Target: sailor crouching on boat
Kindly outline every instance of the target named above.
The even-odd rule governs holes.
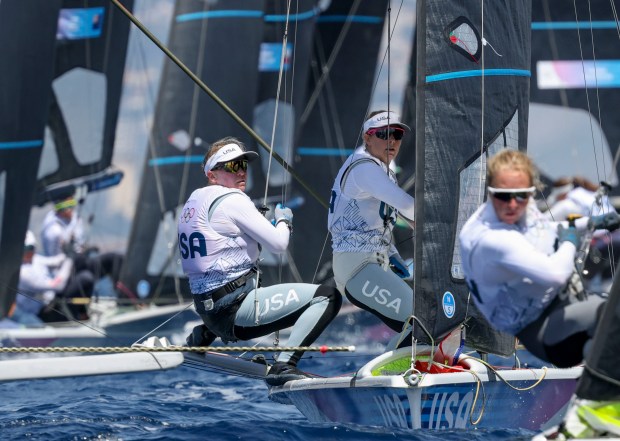
[[[488,200],[466,222],[459,236],[463,267],[468,285],[477,306],[490,323],[498,329],[516,336],[532,354],[559,367],[572,367],[582,362],[590,340],[594,334],[605,300],[599,295],[586,293],[574,268],[574,261],[580,242],[579,233],[587,228],[615,230],[620,224],[620,218],[615,211],[606,215],[577,219],[574,226],[569,226],[568,222],[553,222],[542,214],[531,197],[539,184],[538,172],[530,158],[522,152],[506,149],[489,159],[487,169]]]
[[[179,243],[183,270],[187,274],[196,309],[205,324],[188,336],[188,344],[210,345],[217,336],[225,342],[256,338],[293,326],[287,346],[310,346],[338,313],[342,300],[333,282],[320,285],[292,283],[257,288],[258,279],[255,268],[262,246],[275,253],[283,253],[287,248],[292,228],[293,215],[290,209],[280,205],[276,206],[274,224],[270,223],[258,210],[245,192],[248,162],[258,158],[257,152],[247,151],[240,141],[229,136],[213,143],[202,164],[209,185],[194,191],[186,202],[178,222]],[[304,352],[280,352],[265,381],[270,385],[278,385],[291,380],[308,377],[296,367]]]
[[[333,185],[328,220],[328,226],[332,239],[334,278],[339,289],[355,305],[374,314],[393,330],[400,332],[412,313],[413,301],[413,289],[402,279],[411,277],[409,269],[401,257],[393,242],[392,231],[398,214],[412,222],[414,218],[414,198],[398,187],[396,178],[389,166],[398,154],[403,136],[411,129],[401,122],[399,116],[393,112],[379,111],[370,113],[363,126],[363,145],[357,148],[341,167]]]

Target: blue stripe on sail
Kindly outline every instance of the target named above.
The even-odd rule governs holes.
[[[617,23],[613,21],[577,22],[559,21],[561,22],[532,22],[531,29],[534,30],[565,30],[588,29],[617,29]]]
[[[259,18],[263,16],[263,12],[256,10],[222,10],[218,11],[207,11],[183,14],[176,17],[176,22],[184,22],[196,20],[215,18]]]
[[[189,163],[201,163],[205,157],[201,156],[194,155],[192,156],[173,156],[161,158],[155,158],[149,160],[149,166],[157,167],[160,166],[180,164]]]
[[[289,21],[298,21],[310,19],[317,15],[317,9],[292,15],[288,15]],[[265,15],[265,22],[285,22],[287,18],[287,15]]]
[[[383,17],[371,16],[358,16],[336,15],[329,15],[327,16],[319,16],[317,21],[321,23],[332,22],[344,22],[349,21],[357,23],[374,24],[379,24],[383,22]]]
[[[323,147],[300,147],[297,149],[297,153],[302,156],[338,156],[349,155],[353,153],[354,149],[343,149]]]
[[[426,76],[426,82],[428,83],[463,78],[474,77],[478,77],[482,76],[484,71],[484,76],[523,76],[530,77],[532,73],[528,70],[514,69],[489,69],[485,70],[475,70],[454,72],[434,75]]]
[[[43,140],[30,140],[28,141],[4,142],[0,142],[0,149],[15,149],[32,148],[41,147],[43,144]]]

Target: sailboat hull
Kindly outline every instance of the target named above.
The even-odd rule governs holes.
[[[191,303],[170,305],[147,308],[108,316],[94,317],[89,322],[71,322],[46,325],[39,327],[0,328],[0,344],[7,346],[34,347],[56,346],[116,346],[129,345],[143,338],[156,330],[157,334],[163,337],[172,338],[183,329],[186,323],[198,318]]]
[[[496,376],[481,372],[473,374],[468,372],[429,374],[424,375],[416,386],[409,385],[403,376],[382,376],[363,378],[346,377],[302,380],[290,382],[281,387],[270,389],[270,399],[295,405],[305,417],[314,422],[331,422],[411,429],[460,429],[489,428],[541,430],[559,422],[563,416],[582,368],[566,369],[525,369],[501,371],[500,375],[510,386]],[[528,390],[524,390],[543,378],[540,383]]]

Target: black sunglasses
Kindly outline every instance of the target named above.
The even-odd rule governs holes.
[[[534,190],[525,189],[518,191],[504,191],[500,189],[489,187],[488,189],[490,194],[496,199],[503,202],[508,202],[514,198],[518,202],[524,202],[528,200],[532,195]]]
[[[372,129],[367,132],[367,134],[372,135],[374,134],[376,137],[382,140],[388,140],[390,136],[393,136],[396,141],[401,140],[405,133],[403,129],[399,128],[395,128],[389,127],[391,128],[384,128]]]
[[[219,164],[211,170],[223,170],[230,173],[237,173],[240,169],[247,172],[248,164],[248,160],[234,160],[225,163]]]

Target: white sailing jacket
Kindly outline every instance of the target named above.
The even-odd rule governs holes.
[[[369,154],[362,145],[348,158],[340,169],[332,188],[328,218],[328,228],[332,236],[332,244],[333,252],[385,252],[389,246],[389,256],[397,251],[391,242],[391,233],[396,220],[397,213],[401,212],[407,219],[414,220],[414,199],[399,187],[392,171],[383,163]]]
[[[288,246],[290,232],[285,223],[280,223],[275,227],[257,210],[248,196],[242,191],[215,185],[211,185],[195,190],[191,195],[183,208],[178,221],[178,236],[182,267],[189,280],[190,287],[192,294],[201,294],[221,287],[245,274],[253,267],[259,256],[259,243],[271,251],[277,253],[283,252]]]
[[[41,238],[43,253],[46,256],[53,256],[68,251],[64,247],[71,246],[75,252],[79,252],[83,251],[85,242],[83,223],[75,210],[70,222],[59,217],[54,210],[46,213],[41,233]]]
[[[524,218],[515,225],[506,224],[498,219],[492,205],[488,203],[483,203],[464,225],[459,237],[463,268],[477,307],[492,325],[501,330],[515,335],[539,316],[566,284],[573,271],[576,248],[572,243],[565,241],[554,251],[558,223],[549,221],[538,209],[533,201],[530,201]],[[578,224],[578,228],[585,228],[586,219]]]

